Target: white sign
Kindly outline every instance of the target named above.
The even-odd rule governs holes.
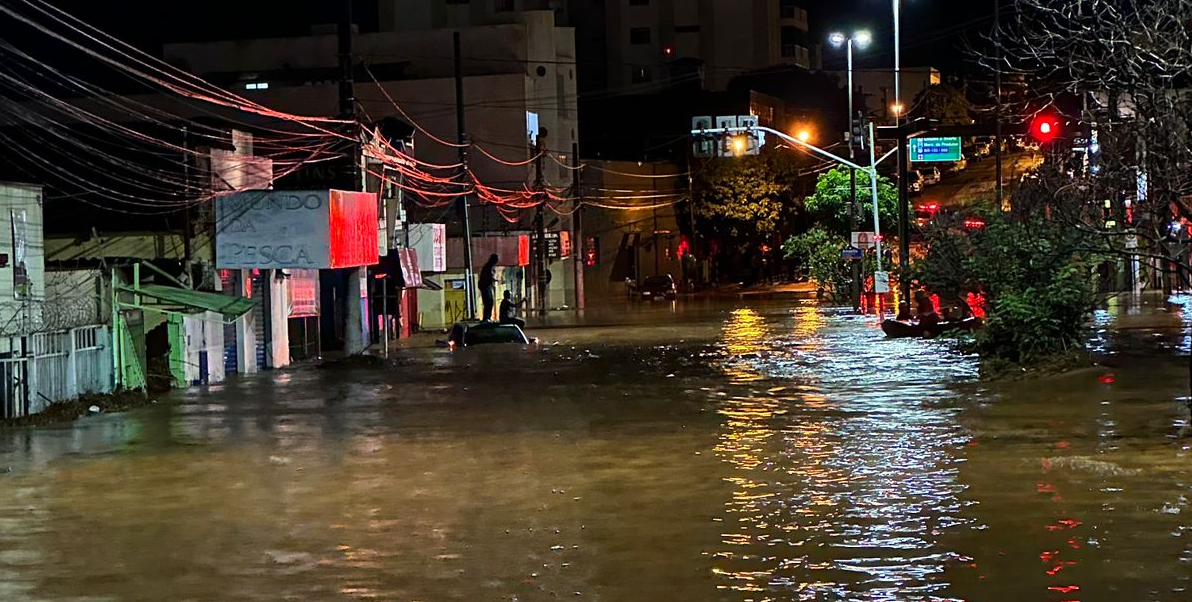
[[[235,194],[216,199],[216,251],[217,267],[221,269],[255,268],[276,269],[286,268],[315,269],[330,267],[330,240],[329,236],[330,194],[328,190],[313,191],[254,191]]]
[[[874,273],[874,292],[880,294],[885,294],[890,292],[889,272],[885,272],[879,271]]]
[[[447,271],[446,250],[446,225],[434,223],[424,224],[418,224],[410,223],[409,247],[416,250],[418,261],[418,269],[423,272],[442,273]]]
[[[874,232],[860,231],[855,231],[851,233],[851,246],[861,249],[872,249],[876,247],[877,237]]]

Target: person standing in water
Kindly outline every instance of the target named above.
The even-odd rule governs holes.
[[[500,257],[494,253],[482,267],[479,276],[479,285],[482,302],[483,312],[481,319],[483,321],[492,321],[496,307],[496,267]]]

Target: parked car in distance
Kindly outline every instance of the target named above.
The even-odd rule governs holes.
[[[908,189],[912,192],[922,192],[925,184],[925,179],[922,173],[917,170],[909,171],[908,178]]]
[[[933,166],[920,169],[919,172],[923,175],[924,181],[924,185],[930,186],[940,183],[942,176],[938,167]]]
[[[673,300],[677,298],[677,290],[675,282],[671,275],[667,274],[647,277],[642,283],[639,289],[642,300],[654,300],[658,299]]]
[[[508,344],[529,345],[533,342],[527,337],[520,327],[515,324],[503,324],[496,322],[487,322],[467,321],[455,324],[449,334],[448,340],[441,343],[453,349],[490,344]]]

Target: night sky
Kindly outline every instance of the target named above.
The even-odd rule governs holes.
[[[152,48],[165,41],[191,41],[256,36],[296,35],[308,31],[310,23],[334,23],[338,2],[327,0],[204,0],[200,2],[174,2],[158,0],[117,0],[110,2],[72,2],[56,0],[59,5],[123,38]],[[903,0],[903,63],[908,66],[931,64],[948,71],[964,68],[966,60],[959,48],[964,37],[974,41],[991,28],[993,0]],[[805,0],[812,24],[812,40],[824,39],[831,30],[867,27],[875,36],[875,45],[857,56],[860,68],[878,68],[892,64],[892,0]],[[356,0],[357,19],[365,30],[375,29],[376,0]],[[834,68],[841,59],[827,47],[825,53],[826,68]],[[117,3],[124,10],[115,10]]]

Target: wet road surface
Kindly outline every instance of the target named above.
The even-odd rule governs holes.
[[[1115,357],[1116,369],[1086,370],[1041,381],[979,384],[973,359],[954,353],[948,341],[884,341],[871,319],[846,317],[808,305],[773,303],[647,307],[625,317],[633,326],[542,330],[543,349],[404,350],[395,368],[322,368],[275,373],[183,393],[129,414],[90,417],[62,427],[0,431],[0,494],[0,600],[7,602],[579,600],[631,601],[944,600],[1189,600],[1192,575],[1192,454],[1187,440],[1173,436],[1181,421],[1187,317],[1175,311],[1167,356]],[[1111,351],[1121,338],[1102,331],[1093,342]]]

